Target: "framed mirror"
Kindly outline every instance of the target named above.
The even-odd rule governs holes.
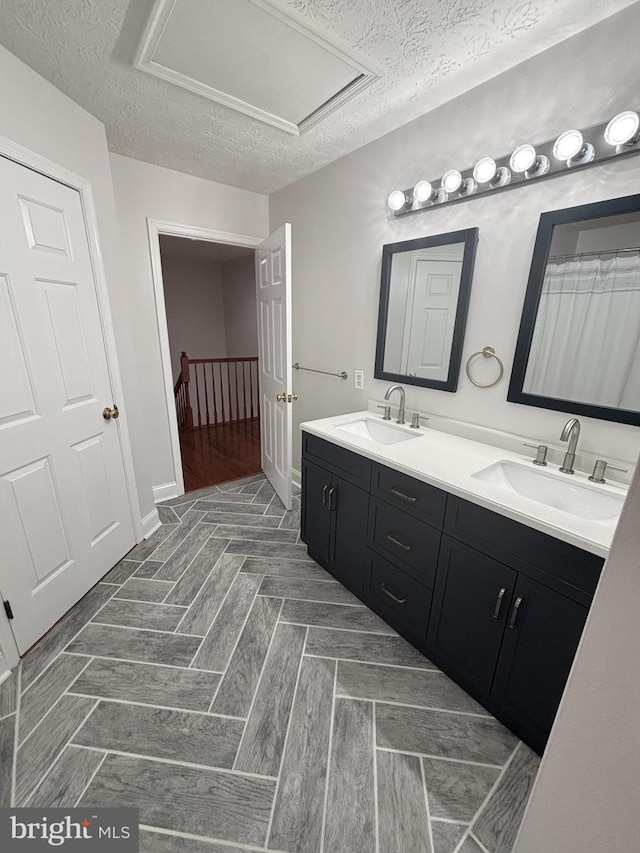
[[[626,197],[545,213],[540,218],[515,354],[508,396],[508,401],[640,426],[640,194]]]
[[[457,386],[478,232],[475,228],[384,245],[383,250],[376,354],[374,374],[376,378],[455,392]]]

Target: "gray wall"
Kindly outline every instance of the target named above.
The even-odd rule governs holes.
[[[620,110],[638,106],[640,6],[636,5],[279,192],[270,198],[270,230],[287,220],[292,223],[294,360],[308,367],[349,372],[348,382],[309,373],[294,373],[294,390],[300,395],[293,412],[297,422],[364,408],[368,397],[381,398],[389,383],[373,380],[373,372],[382,244],[476,226],[480,233],[462,361],[489,344],[505,362],[505,380],[486,391],[473,386],[462,372],[457,394],[407,386],[407,406],[521,434],[541,442],[557,444],[566,414],[506,403],[506,394],[538,219],[541,212],[640,192],[640,156],[633,156],[530,185],[394,220],[385,206],[390,189],[411,187],[421,178],[436,179],[451,167],[466,169],[482,155],[504,156],[522,141],[543,142],[571,126],[584,127],[603,122]],[[584,418],[581,447],[600,456],[636,460],[640,446],[638,429]],[[353,369],[365,369],[365,392],[353,390]],[[295,431],[294,464],[299,467],[299,436]]]

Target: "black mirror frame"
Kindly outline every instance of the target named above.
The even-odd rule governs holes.
[[[603,420],[640,426],[640,411],[619,409],[523,392],[523,387],[538,308],[554,226],[627,213],[640,212],[640,194],[629,196],[542,213],[540,217],[518,335],[507,399],[511,402],[591,417]]]
[[[456,391],[458,382],[471,287],[476,248],[478,240],[478,228],[471,228],[422,238],[383,245],[380,293],[374,378],[387,380],[452,392]],[[452,244],[464,243],[463,257],[455,321],[451,347],[448,376],[446,380],[432,380],[384,371],[383,367],[389,304],[391,276],[391,266],[393,255],[397,253]]]

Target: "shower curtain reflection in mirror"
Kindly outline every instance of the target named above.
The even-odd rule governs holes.
[[[550,257],[547,262],[523,389],[524,393],[632,410],[640,410],[640,248]]]

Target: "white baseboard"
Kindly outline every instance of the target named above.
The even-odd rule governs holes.
[[[153,491],[154,503],[159,503],[178,496],[183,493],[179,489],[176,481],[170,482],[153,487]]]
[[[298,487],[301,488],[302,479],[301,476],[301,472],[293,468],[292,471],[292,484]]]
[[[142,519],[143,538],[146,539],[156,530],[161,526],[161,521],[157,509],[154,509]]]

